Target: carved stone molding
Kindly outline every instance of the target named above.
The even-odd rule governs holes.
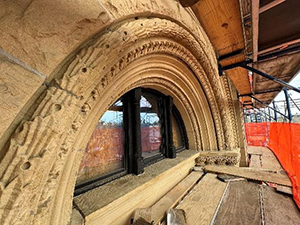
[[[191,122],[190,131],[196,146],[199,150],[203,150],[204,142],[208,146],[218,146],[218,150],[224,150],[224,143],[228,143],[234,139],[234,125],[230,124],[230,116],[227,116],[230,106],[230,99],[218,76],[216,63],[211,61],[204,46],[211,46],[203,36],[203,43],[197,41],[191,33],[183,27],[169,20],[156,18],[142,19],[125,21],[110,28],[80,51],[65,70],[60,72],[40,98],[40,102],[31,119],[22,123],[11,139],[9,148],[0,168],[0,224],[66,224],[71,213],[73,191],[82,151],[89,137],[85,137],[91,131],[97,120],[112,103],[125,92],[137,86],[144,86],[151,85],[167,89],[177,97]],[[156,77],[144,78],[138,74],[127,80],[126,69],[131,65],[131,75],[136,71],[134,67],[136,61],[150,55],[166,55],[181,62],[186,66],[164,75],[161,69],[163,78]],[[235,164],[236,156],[231,156],[229,151],[221,153],[227,159],[226,164]],[[197,102],[207,100],[207,110],[202,112]],[[191,84],[193,79],[198,79],[198,86]],[[188,73],[193,75],[189,80],[184,78]],[[197,89],[203,89],[203,99]],[[176,72],[181,74],[182,79],[176,77]],[[172,71],[172,66],[164,70]],[[216,162],[216,157],[209,157]],[[145,65],[145,70],[150,69]]]
[[[227,105],[224,105],[226,96],[217,73],[217,69],[216,65],[213,67],[206,56],[205,46],[196,41],[192,34],[177,24],[167,20],[154,18],[152,19],[141,19],[137,21],[132,21],[123,24],[118,28],[118,32],[108,32],[104,34],[94,43],[79,53],[65,74],[64,78],[59,83],[62,88],[69,90],[79,95],[83,95],[82,93],[85,88],[77,84],[86,81],[91,72],[94,75],[97,69],[102,68],[99,72],[106,74],[101,78],[102,86],[105,87],[106,83],[125,67],[129,63],[133,60],[144,55],[162,52],[178,57],[188,64],[191,69],[199,80],[205,92],[209,102],[214,119],[218,138],[219,149],[223,150],[230,141],[231,132],[226,130],[228,122],[227,117]],[[117,54],[122,55],[127,47],[132,46],[137,46],[131,50],[133,51],[113,62],[107,59],[115,58],[109,56]],[[154,40],[139,46],[140,40],[151,40],[151,37],[163,36],[172,40],[159,41]],[[86,74],[69,79],[79,72],[82,68],[86,68]],[[115,65],[111,67],[106,67],[111,63]],[[121,39],[122,45],[118,44]]]
[[[201,152],[199,157],[196,160],[196,165],[200,166],[211,165],[221,165],[238,166],[240,157],[240,155],[239,151],[228,151],[224,152]]]

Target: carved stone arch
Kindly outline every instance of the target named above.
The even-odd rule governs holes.
[[[214,120],[217,133],[218,143],[219,150],[223,150],[226,142],[229,142],[229,137],[224,137],[224,133],[230,135],[230,132],[226,130],[229,123],[226,119],[227,108],[222,106],[226,97],[223,91],[223,87],[217,75],[217,70],[211,66],[208,58],[203,46],[194,38],[192,34],[177,24],[168,20],[155,18],[147,19],[131,20],[124,23],[117,27],[115,31],[111,30],[105,33],[95,42],[81,51],[66,72],[64,78],[58,83],[61,87],[81,96],[82,89],[87,88],[77,84],[83,79],[87,80],[84,75],[70,79],[82,69],[87,67],[94,72],[102,68],[99,72],[106,74],[101,78],[103,86],[112,77],[121,70],[129,63],[136,58],[148,54],[163,52],[179,58],[189,66],[199,80],[208,99]],[[117,53],[121,57],[114,61],[110,61]],[[115,65],[109,68],[100,65],[106,65],[110,63]],[[133,49],[126,54],[129,48]],[[162,36],[164,40],[157,38]],[[101,51],[107,47],[106,51]],[[89,74],[90,70],[85,73]]]
[[[222,118],[228,110],[223,108],[218,104],[226,99],[225,93],[215,69],[211,65],[202,45],[186,30],[175,23],[164,19],[152,18],[148,19],[131,20],[115,25],[81,50],[63,73],[61,77],[52,82],[48,89],[42,94],[40,103],[34,113],[31,120],[25,121],[10,140],[10,147],[0,167],[1,187],[0,207],[2,211],[0,219],[0,224],[66,224],[71,212],[73,192],[81,153],[85,146],[86,140],[82,134],[91,132],[91,125],[96,117],[100,116],[108,106],[126,91],[139,86],[152,87],[173,96],[176,100],[182,114],[187,117],[190,124],[190,136],[195,143],[194,147],[200,150],[223,150],[223,143],[229,140],[232,135],[227,123]],[[134,62],[156,58],[167,62],[167,56],[173,63],[175,59],[179,62],[173,68],[166,64],[153,70],[149,67],[134,75],[135,79],[131,79],[116,91],[110,86],[118,84],[118,79],[126,81],[126,70],[130,69],[132,75]],[[95,104],[100,110],[95,110]]]
[[[151,88],[159,91],[166,95],[172,96],[174,103],[180,112],[182,117],[185,118],[188,135],[191,142],[191,148],[201,151],[205,151],[218,150],[213,120],[207,99],[200,85],[197,81],[193,74],[186,66],[186,65],[177,59],[164,54],[151,54],[138,58],[132,63],[127,66],[106,84],[104,88],[102,82],[96,86],[92,93],[97,93],[97,98],[104,100],[108,98],[108,102],[99,101],[92,107],[95,97],[94,95],[84,104],[88,106],[88,114],[92,110],[96,110],[88,121],[88,124],[83,125],[88,129],[84,131],[86,140],[79,142],[83,143],[82,148],[84,148],[90,135],[92,130],[100,117],[109,107],[115,101],[121,96],[130,90],[137,87],[142,87]]]

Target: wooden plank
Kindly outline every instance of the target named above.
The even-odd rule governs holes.
[[[177,185],[158,201],[150,208],[143,209],[139,209],[137,213],[136,211],[135,219],[142,217],[147,221],[150,222],[155,221],[152,223],[157,224],[163,219],[166,214],[167,211],[177,205],[178,203],[197,182],[203,176],[203,172],[191,172],[190,174]]]
[[[222,56],[235,51],[245,49],[245,45],[240,8],[239,0],[202,0],[191,7],[203,27],[218,55]],[[248,74],[248,71],[242,68],[236,68],[226,71],[226,73],[232,81],[240,94],[247,94],[252,92]],[[243,53],[220,61],[220,64],[223,66],[239,62],[245,61],[245,55]]]
[[[248,74],[248,72],[246,69],[242,68],[237,68],[226,71],[226,72],[228,75],[228,76],[234,84],[236,88],[241,95],[244,94],[248,94],[252,92]],[[250,99],[249,97],[245,97],[242,99]]]
[[[262,189],[262,194],[264,210],[265,224],[280,225],[286,224],[293,225],[299,224],[300,218],[300,212],[293,200],[291,196],[284,195],[276,192],[273,188],[265,186],[263,186]]]
[[[280,185],[276,185],[278,186],[276,188],[277,192],[285,193],[286,194],[293,195],[293,193],[292,188]]]
[[[260,208],[259,193],[259,185],[245,181],[239,181],[237,182],[230,182],[228,189],[224,198],[222,202],[214,223],[215,225],[232,224],[245,224],[249,225],[253,224],[254,225],[261,224]]]
[[[244,41],[239,1],[237,0],[213,0],[215,1],[207,0],[202,0],[191,7],[206,32],[210,40],[217,51],[219,56],[224,55],[229,53],[241,49],[245,48]]]
[[[252,0],[252,37],[253,51],[252,53],[253,57],[253,61],[255,62],[257,61],[258,51],[258,45],[259,27],[259,0]]]
[[[269,172],[264,170],[256,169],[241,167],[220,166],[215,166],[209,165],[204,167],[204,170],[207,172],[226,174],[242,177],[253,180],[269,182],[291,187],[292,185],[287,175],[280,174]]]
[[[261,156],[262,155],[258,155],[255,154],[251,155],[250,163],[250,167],[253,168],[260,168],[262,167]]]
[[[152,209],[153,220],[158,222],[163,219],[164,216],[166,211],[178,204],[178,203],[187,193],[196,183],[203,176],[203,172],[191,172],[185,179],[176,186],[168,193],[156,203],[151,207]]]
[[[280,49],[282,48],[283,49],[288,47],[292,45],[300,43],[300,39],[295,39],[295,40],[287,42],[271,47],[258,52],[259,55],[265,54],[265,53]]]
[[[140,223],[146,223],[151,224],[152,220],[151,219],[151,208],[145,208],[141,209],[136,209],[134,212],[134,218],[133,222],[135,222],[132,224],[138,225]]]
[[[185,210],[187,224],[192,225],[203,225],[210,224],[214,214],[226,187],[226,183],[222,182],[217,179],[216,175],[208,173],[201,180],[195,187],[193,190],[183,201],[177,208]]]
[[[286,1],[287,0],[275,0],[271,2],[261,7],[260,6],[259,13],[262,13],[282,3]]]
[[[109,224],[113,221],[115,225],[128,224],[132,216],[135,209],[140,208],[146,208],[150,207],[154,204],[166,194],[189,174],[190,170],[194,167],[195,163],[195,158],[198,157],[198,154],[194,154],[189,157],[175,166],[163,172],[131,191],[122,196],[110,203],[102,207],[94,212],[85,216],[85,224],[88,225]],[[149,173],[149,170],[154,167],[148,166],[150,167],[145,168],[145,173]],[[130,185],[131,181],[127,181],[125,185]],[[110,188],[107,193],[114,193]],[[122,177],[116,181],[122,181]],[[112,188],[119,188],[113,185]],[[87,208],[90,204],[86,204]],[[103,192],[96,192],[99,193],[103,194]],[[155,165],[159,164],[159,162]],[[139,176],[142,177],[143,175]]]

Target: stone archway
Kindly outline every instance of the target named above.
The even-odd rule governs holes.
[[[103,33],[95,40],[90,41],[75,57],[65,70],[60,72],[56,79],[52,81],[47,89],[40,97],[40,102],[31,119],[23,123],[10,140],[10,147],[1,165],[0,173],[1,177],[1,192],[0,205],[3,211],[0,219],[0,223],[21,224],[66,224],[71,212],[73,191],[82,151],[97,118],[121,95],[131,89],[140,86],[153,88],[173,96],[178,107],[188,125],[189,135],[194,147],[200,151],[215,151],[232,150],[238,146],[236,135],[236,126],[231,122],[235,114],[232,106],[226,78],[218,78],[216,62],[211,60],[204,47],[210,45],[204,37],[201,43],[185,28],[169,20],[157,18],[145,18],[137,19],[133,18],[114,25]]]

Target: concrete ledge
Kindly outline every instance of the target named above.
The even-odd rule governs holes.
[[[145,168],[145,173],[139,176],[129,175],[123,177],[78,196],[74,198],[74,204],[84,217],[85,224],[108,224],[113,221],[116,224],[128,224],[132,214],[136,208],[141,208],[150,207],[186,176],[195,165],[195,159],[199,156],[199,152],[192,150],[188,150],[179,153],[176,159],[165,159]]]

